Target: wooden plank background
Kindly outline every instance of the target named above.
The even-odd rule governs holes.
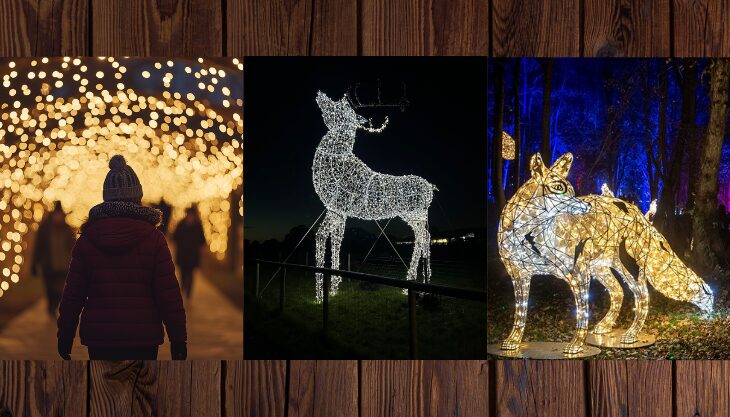
[[[723,0],[554,0],[537,2],[532,0],[319,0],[127,0],[5,0],[0,3],[0,53],[5,56],[56,55],[214,56],[291,55],[459,55],[524,56],[730,56],[730,3]]]
[[[244,380],[246,369],[242,361],[195,361],[0,361],[0,416],[5,417],[67,416],[72,417],[95,416],[133,417],[152,416],[185,417],[209,416],[218,417],[235,417],[255,415],[244,411],[245,402],[241,401],[245,385]]]
[[[578,360],[430,361],[243,361],[243,403],[248,416],[265,417],[428,417],[432,416],[493,417],[711,417],[727,416],[730,409],[730,361],[582,361]]]

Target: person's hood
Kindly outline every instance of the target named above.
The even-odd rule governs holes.
[[[136,246],[151,235],[160,223],[162,216],[160,210],[127,202],[106,202],[93,207],[90,211],[88,219],[81,227],[81,234],[91,240],[93,244],[103,250],[127,250]]]

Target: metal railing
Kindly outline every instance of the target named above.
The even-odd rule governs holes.
[[[263,260],[256,260],[255,296],[258,301],[261,295],[259,290],[260,280],[260,264],[269,265],[279,267],[274,276],[281,271],[283,275],[280,281],[279,302],[280,311],[283,311],[285,306],[287,269],[293,269],[308,272],[321,273],[323,277],[323,334],[327,336],[329,317],[329,292],[331,279],[333,275],[371,283],[400,288],[407,289],[409,314],[409,343],[410,357],[414,359],[418,357],[416,310],[416,293],[425,293],[484,303],[488,302],[486,291],[481,291],[423,283],[411,280],[403,280],[385,277],[371,274],[311,266]]]

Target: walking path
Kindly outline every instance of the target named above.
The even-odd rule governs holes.
[[[188,333],[188,359],[243,359],[243,311],[234,305],[198,271],[193,284],[192,299],[186,306]],[[56,324],[47,314],[46,300],[42,299],[23,311],[10,321],[0,333],[0,359],[56,360],[60,359],[57,353]],[[87,349],[81,345],[77,335],[72,351],[72,359],[84,360],[88,358]],[[158,359],[171,359],[168,341],[160,347]]]

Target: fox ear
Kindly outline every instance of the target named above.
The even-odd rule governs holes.
[[[531,157],[530,166],[531,174],[533,178],[538,178],[542,177],[547,173],[547,169],[544,164],[540,153],[536,153]]]
[[[551,172],[563,178],[567,178],[569,172],[572,164],[573,159],[573,155],[568,152],[557,159],[553,164],[550,169]]]

